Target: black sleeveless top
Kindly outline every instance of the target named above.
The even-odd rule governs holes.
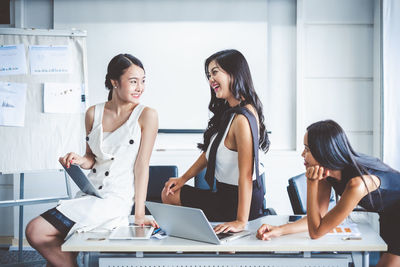
[[[364,208],[368,211],[381,213],[386,214],[395,214],[397,217],[400,210],[400,173],[385,171],[381,171],[370,169],[368,169],[371,175],[374,175],[380,179],[381,183],[379,188],[371,192],[365,196],[361,199],[358,205]],[[335,190],[338,195],[342,195],[347,184],[351,179],[355,177],[359,177],[360,175],[354,167],[350,166],[342,170],[342,179],[339,181],[331,177],[328,177],[327,180],[332,186]],[[370,199],[370,195],[372,199],[372,204]]]

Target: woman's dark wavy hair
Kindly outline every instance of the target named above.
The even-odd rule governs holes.
[[[205,60],[205,73],[208,79],[209,78],[208,67],[211,62],[215,60],[220,67],[229,74],[231,79],[230,90],[234,97],[240,101],[240,106],[244,106],[250,104],[255,108],[258,114],[259,122],[259,147],[265,152],[269,150],[270,143],[264,122],[263,106],[254,89],[252,78],[248,64],[244,56],[239,51],[231,49],[217,52]],[[218,99],[212,87],[210,85],[211,98],[208,109],[213,113],[213,117],[209,120],[208,125],[203,137],[203,144],[198,143],[198,147],[205,152],[210,144],[210,140],[213,135],[217,133],[224,112],[230,108],[229,104],[223,99]]]
[[[385,171],[392,172],[398,172],[382,162],[380,159],[359,153],[353,150],[344,131],[339,124],[332,120],[325,120],[316,122],[307,127],[308,137],[308,146],[312,155],[322,166],[332,170],[342,170],[347,167],[353,167],[356,169],[360,176],[369,194],[369,191],[364,178],[363,175],[368,175],[372,178],[369,170]],[[370,193],[369,198],[372,205],[373,203]]]
[[[119,54],[112,58],[108,65],[107,69],[107,73],[105,77],[105,86],[109,89],[108,100],[112,100],[113,86],[110,80],[116,80],[120,81],[120,77],[123,75],[127,68],[128,68],[132,65],[136,65],[144,70],[144,68],[142,62],[137,58],[129,54]]]

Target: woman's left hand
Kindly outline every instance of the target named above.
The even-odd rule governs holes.
[[[145,217],[135,217],[135,225],[143,226],[146,225],[150,225],[154,227],[155,228],[159,228],[159,227],[156,221],[148,218],[144,216]]]
[[[246,225],[246,222],[237,221],[236,219],[236,221],[228,222],[221,224],[220,224],[213,228],[216,234],[222,233],[233,232],[238,232],[243,231]]]

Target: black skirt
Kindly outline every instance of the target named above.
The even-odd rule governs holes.
[[[51,224],[60,232],[62,237],[65,238],[68,233],[75,223],[75,222],[71,220],[55,208],[53,208],[49,210],[40,215],[42,217]]]
[[[238,198],[238,186],[221,183],[217,181],[216,184],[217,191],[215,192],[201,189],[186,185],[182,187],[180,195],[182,205],[188,207],[199,208],[204,212],[209,221],[216,222],[225,222],[237,220]],[[253,180],[253,186],[252,197],[249,218],[249,220],[253,220],[263,216],[263,204],[264,196],[263,189],[257,187],[257,181]]]

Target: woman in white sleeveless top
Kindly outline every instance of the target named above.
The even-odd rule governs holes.
[[[257,181],[255,174],[256,170],[253,156],[261,150],[266,152],[269,147],[269,140],[265,126],[262,105],[254,89],[249,67],[243,55],[238,50],[224,50],[211,55],[205,62],[205,73],[208,79],[211,96],[209,108],[213,115],[204,134],[204,142],[198,146],[202,151],[201,155],[191,167],[180,177],[173,177],[166,183],[162,193],[162,199],[164,203],[193,207],[202,209],[205,214],[210,221],[225,222],[216,226],[214,229],[217,234],[223,232],[238,232],[244,229],[248,221],[263,216],[262,209],[264,194],[264,190]],[[192,187],[184,184],[202,171],[206,167],[213,165],[215,161],[216,192]],[[233,114],[227,126],[225,124],[227,113],[235,107],[244,108],[256,118],[255,129],[259,137],[259,146],[253,154],[253,139],[250,124],[247,118],[241,114]],[[217,148],[215,158],[210,156],[210,150],[218,131],[225,132]],[[259,171],[263,173],[260,166]]]
[[[26,234],[29,243],[52,265],[76,266],[76,253],[61,252],[61,246],[67,234],[76,231],[84,231],[96,228],[112,229],[120,224],[125,224],[135,202],[135,224],[157,226],[155,222],[145,218],[145,204],[149,171],[149,163],[158,128],[158,116],[155,110],[144,106],[139,103],[140,97],[144,90],[145,72],[142,63],[136,58],[128,54],[119,54],[112,59],[109,64],[105,84],[110,91],[108,101],[91,107],[87,110],[85,121],[87,135],[86,140],[86,154],[81,156],[71,152],[60,158],[60,162],[67,167],[74,163],[84,169],[91,169],[88,177],[98,190],[102,198],[97,197],[78,192],[75,198],[70,200],[61,200],[57,206],[34,219],[27,225]]]

